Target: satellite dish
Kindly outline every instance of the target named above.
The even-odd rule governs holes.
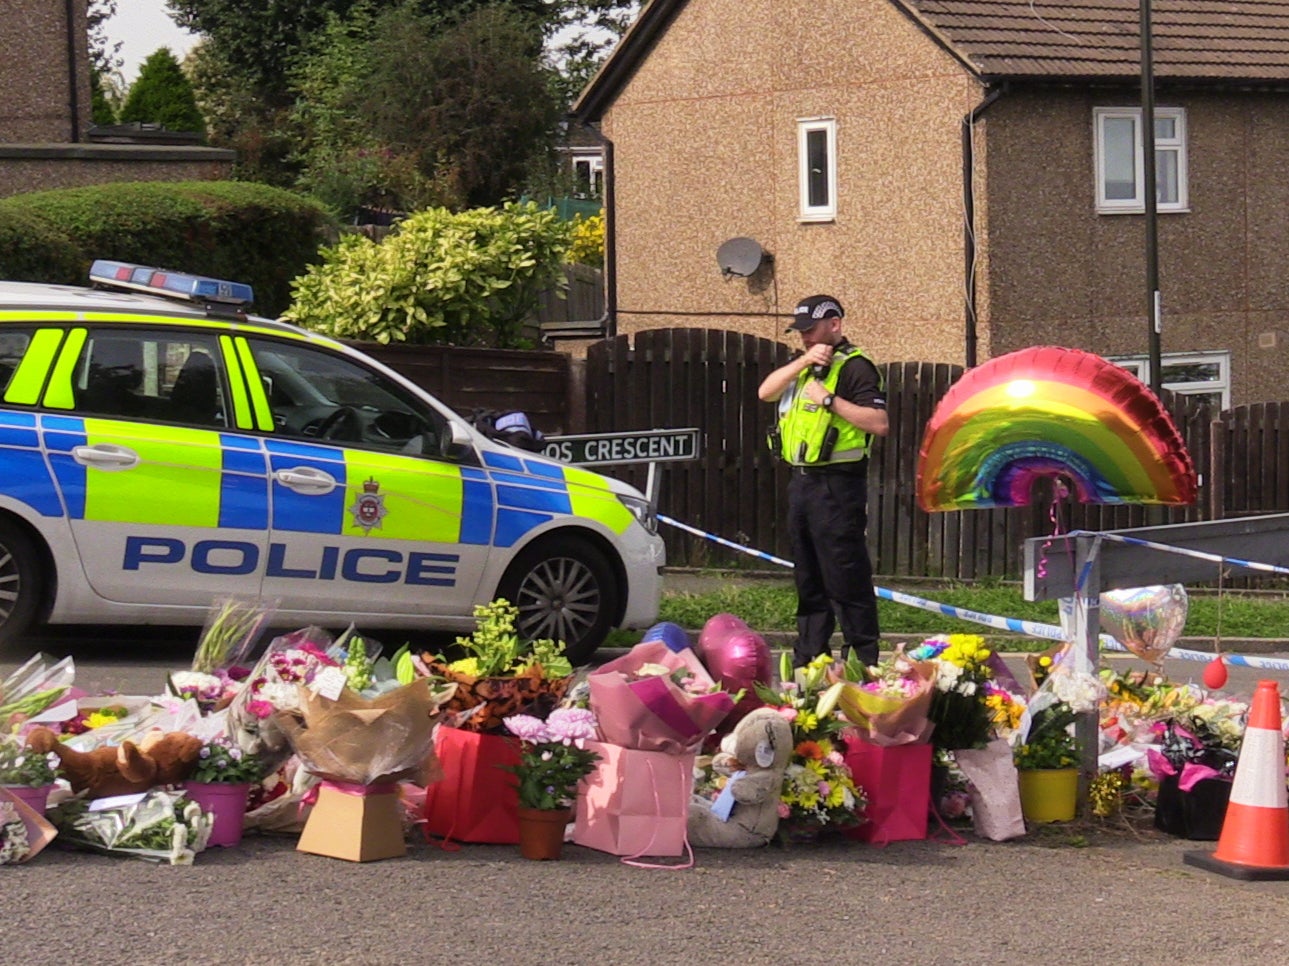
[[[718,249],[716,256],[719,268],[724,276],[751,277],[763,263],[772,257],[754,239],[747,237],[735,237],[724,242]]]

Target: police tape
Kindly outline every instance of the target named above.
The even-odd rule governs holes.
[[[885,600],[1002,630],[1042,639],[1063,642],[1068,639],[1060,626],[988,614],[937,602],[901,592],[875,586],[876,596]],[[756,549],[741,545],[659,514],[658,520],[673,527],[751,556],[792,569],[792,562]],[[1222,654],[1227,665],[1272,670],[1289,671],[1289,660],[1228,654]],[[1174,659],[1209,662],[1214,658],[1214,653],[1173,647],[1164,657]],[[1103,649],[1126,653],[1128,649],[1113,637],[1104,633],[1098,638]],[[1161,549],[1169,549],[1159,544]]]

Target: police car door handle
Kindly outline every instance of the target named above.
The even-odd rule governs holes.
[[[140,459],[137,453],[127,448],[110,444],[97,444],[72,447],[72,456],[79,465],[92,466],[106,470],[115,470],[131,468],[139,463]]]
[[[274,480],[298,493],[312,495],[325,495],[336,488],[336,480],[329,474],[313,467],[295,467],[295,468],[279,470],[274,473]]]

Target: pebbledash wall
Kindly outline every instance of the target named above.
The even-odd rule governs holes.
[[[235,157],[232,151],[196,146],[90,142],[88,135],[92,126],[86,0],[4,0],[0,5],[0,87],[0,196],[50,189],[119,181],[170,180],[208,180],[229,177]]]
[[[961,118],[979,98],[979,86],[885,0],[854,0],[854,11],[840,18],[835,5],[788,0],[707,0],[687,4],[605,113],[602,132],[619,148],[614,180],[618,262],[618,334],[671,325],[704,325],[779,340],[796,300],[821,289],[839,297],[847,309],[847,332],[857,344],[884,359],[961,359],[963,246]],[[831,222],[809,223],[798,219],[797,119],[836,116],[839,211]],[[775,257],[772,267],[750,278],[723,278],[714,256],[723,240],[750,235]],[[806,52],[823,44],[828,48],[828,72],[802,70],[819,59]],[[776,25],[774,30],[741,29],[739,24]],[[698,315],[714,308],[731,311],[724,317]]]

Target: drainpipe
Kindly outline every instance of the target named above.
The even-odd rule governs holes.
[[[977,366],[978,347],[975,262],[976,254],[975,230],[973,129],[975,121],[1005,92],[1005,85],[992,88],[981,101],[962,118],[963,189],[964,193],[965,321],[965,364],[968,369]]]
[[[614,338],[617,334],[617,280],[615,186],[615,158],[613,141],[602,137],[604,148],[604,166],[603,187],[605,222],[605,246],[604,261],[605,283],[605,333],[607,338]]]
[[[71,129],[70,136],[71,143],[78,143],[80,139],[78,119],[79,110],[78,87],[78,48],[75,25],[75,0],[65,0],[66,39],[69,88],[68,105],[71,116],[70,125]]]

